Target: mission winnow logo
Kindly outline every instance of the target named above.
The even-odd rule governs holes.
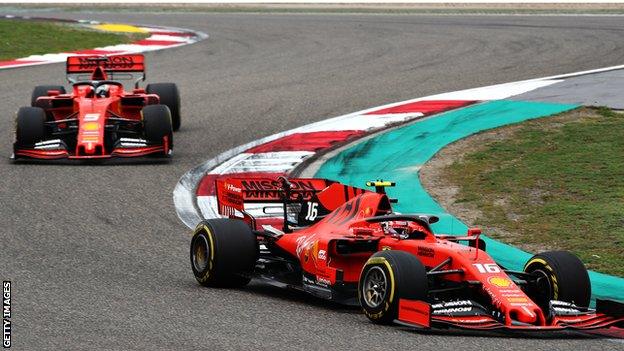
[[[11,320],[10,322],[11,314],[11,281],[3,281],[3,335],[3,348],[11,348]]]

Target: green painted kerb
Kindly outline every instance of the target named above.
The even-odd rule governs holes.
[[[435,232],[460,235],[466,233],[468,227],[456,218],[446,212],[422,187],[417,174],[420,167],[446,145],[481,131],[536,118],[552,115],[576,108],[578,105],[499,100],[474,105],[434,116],[403,127],[386,132],[353,146],[341,152],[322,165],[315,176],[335,180],[361,187],[368,180],[380,179],[396,181],[397,187],[387,189],[389,196],[399,198],[399,203],[394,206],[397,211],[407,213],[414,212],[440,214],[442,219],[434,227]],[[532,255],[519,249],[486,237],[488,253],[498,262],[512,270],[522,270],[525,263]],[[594,297],[622,299],[624,288],[624,279],[595,272],[590,272]]]

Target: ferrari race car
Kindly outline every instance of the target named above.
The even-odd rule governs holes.
[[[485,244],[477,228],[470,229],[466,236],[435,235],[430,226],[439,219],[431,215],[394,213],[391,205],[394,201],[385,194],[385,188],[393,183],[380,181],[368,183],[376,189],[370,191],[323,179],[246,178],[233,175],[215,180],[219,214],[228,218],[207,219],[197,225],[190,245],[190,259],[193,272],[199,284],[210,287],[241,287],[255,278],[280,287],[296,289],[318,297],[360,307],[373,323],[386,324],[396,323],[417,328],[452,327],[481,330],[530,330],[593,329],[624,325],[624,304],[609,300],[597,300],[596,309],[589,309],[591,290],[587,269],[577,257],[565,251],[544,252],[531,258],[522,271],[511,271],[496,263],[486,252]]]
[[[13,158],[57,159],[61,158],[80,159],[98,159],[116,156],[127,157],[152,155],[159,156],[170,156],[173,146],[173,131],[180,128],[180,101],[178,89],[174,83],[148,84],[145,89],[139,88],[139,81],[145,80],[144,56],[140,54],[112,56],[80,56],[68,57],[66,64],[67,79],[72,85],[72,91],[67,93],[62,85],[36,86],[32,94],[30,107],[21,107],[17,113]],[[120,80],[134,79],[134,89],[126,91]]]

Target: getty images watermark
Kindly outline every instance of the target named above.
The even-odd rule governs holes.
[[[11,292],[11,281],[3,281],[3,293],[2,297],[3,303],[3,307],[2,311],[3,317],[3,348],[10,348],[11,346]]]

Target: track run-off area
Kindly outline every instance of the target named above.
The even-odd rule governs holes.
[[[188,263],[188,229],[178,219],[170,196],[177,181],[188,170],[225,151],[272,134],[336,116],[411,98],[537,77],[623,64],[624,52],[621,42],[624,24],[619,17],[569,17],[372,15],[112,13],[45,13],[49,16],[185,28],[208,33],[209,39],[187,46],[147,54],[148,82],[175,81],[181,89],[183,121],[171,162],[154,164],[107,163],[100,165],[11,164],[10,158],[14,110],[28,103],[32,86],[64,82],[64,66],[57,64],[0,71],[3,118],[2,149],[7,151],[5,161],[1,163],[2,184],[0,276],[13,282],[13,348],[18,349],[184,349],[197,348],[228,349],[311,348],[472,349],[476,350],[513,349],[555,350],[624,349],[624,344],[570,333],[537,338],[470,335],[463,333],[418,333],[395,328],[372,325],[360,312],[258,284],[239,290],[203,289],[196,284]]]

